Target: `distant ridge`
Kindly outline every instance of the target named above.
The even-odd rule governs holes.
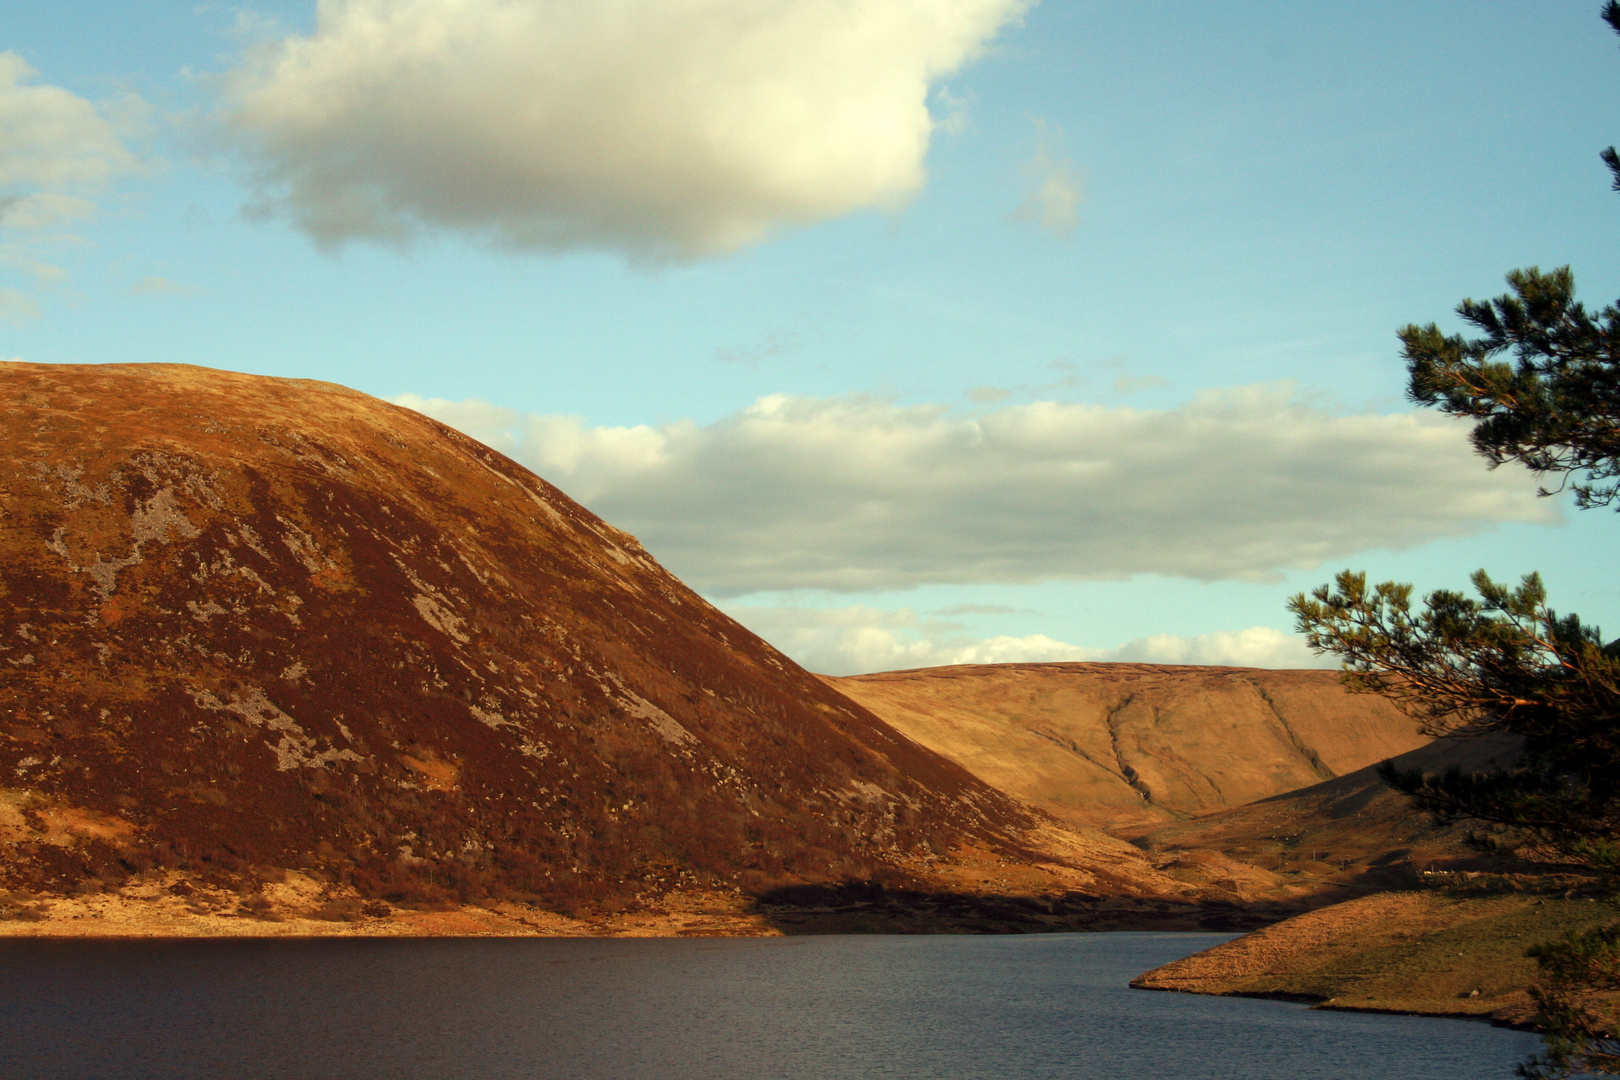
[[[984,781],[1072,824],[1102,827],[1127,834],[1316,784],[1418,747],[1428,740],[1384,697],[1346,692],[1336,672],[1117,663],[1044,663],[952,666],[823,679],[918,742],[956,761]]]

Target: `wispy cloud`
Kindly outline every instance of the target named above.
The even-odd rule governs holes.
[[[196,288],[162,276],[148,276],[138,280],[131,285],[131,292],[140,295],[189,295],[197,292]]]
[[[1037,397],[1044,395],[1065,394],[1087,384],[1089,379],[1080,372],[1080,365],[1068,360],[1053,360],[1047,366],[1057,377],[1039,382],[1028,382],[1007,386],[994,386],[982,385],[971,388],[966,395],[968,400],[977,404],[996,404],[1014,396]],[[1124,361],[1110,360],[1087,365],[1089,367],[1121,367]]]
[[[397,398],[517,458],[615,524],[634,533],[677,574],[712,596],[810,587],[852,592],[940,584],[1124,578],[1146,572],[1198,579],[1265,580],[1371,549],[1401,549],[1514,521],[1556,521],[1559,507],[1535,496],[1535,483],[1519,468],[1483,469],[1468,443],[1464,424],[1425,412],[1338,415],[1298,399],[1288,384],[1208,392],[1177,408],[1158,410],[1037,402],[958,415],[941,406],[904,406],[869,397],[822,399],[775,395],[709,425],[594,427],[577,418],[521,414],[482,402]]]
[[[934,100],[939,110],[935,119],[935,129],[943,133],[952,136],[962,135],[970,126],[968,110],[973,101],[973,95],[969,93],[958,95],[947,86],[941,86],[935,91]]]
[[[1068,240],[1080,223],[1078,209],[1081,197],[1081,178],[1073,162],[1060,152],[1061,132],[1051,128],[1042,120],[1035,120],[1038,136],[1036,151],[1026,166],[1029,183],[1029,189],[1022,203],[1012,214],[1015,219],[1035,223],[1057,239]]]
[[[760,240],[777,226],[806,224],[865,207],[898,205],[920,188],[933,120],[928,107],[931,84],[966,64],[1029,0],[844,0],[838,3],[760,3],[755,0],[625,0],[612,3],[530,0],[323,0],[313,33],[260,45],[226,78],[222,118],[251,159],[263,212],[285,214],[324,246],[359,238],[404,243],[425,227],[455,230],[513,249],[609,248],[643,260],[686,259],[730,251]]]
[[[1167,388],[1170,384],[1169,380],[1159,376],[1132,376],[1125,373],[1116,377],[1111,386],[1117,394],[1126,395],[1145,390]]]
[[[0,318],[15,323],[31,321],[40,317],[42,313],[36,300],[28,294],[16,289],[0,288]]]
[[[1006,605],[984,604],[961,604],[935,610],[933,615],[949,617],[972,615],[1038,614],[1027,609],[1018,609]]]
[[[715,349],[715,359],[720,362],[751,368],[758,368],[763,361],[780,358],[796,351],[800,346],[800,336],[791,330],[768,335],[750,346]]]

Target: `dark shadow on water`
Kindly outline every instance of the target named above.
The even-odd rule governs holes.
[[[1079,892],[1040,896],[948,892],[889,887],[877,882],[847,882],[839,884],[790,885],[765,892],[755,898],[754,910],[783,934],[901,933],[1008,934],[1085,931],[1179,931],[1248,932],[1306,910],[1299,905],[1226,903],[1218,901],[1191,904],[1152,898],[1097,896]]]

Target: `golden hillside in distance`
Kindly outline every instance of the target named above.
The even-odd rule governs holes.
[[[1347,774],[1425,744],[1416,724],[1381,696],[1348,693],[1334,671],[1173,666],[1121,663],[1045,663],[954,666],[835,678],[826,681],[920,743],[962,764],[981,779],[1067,822],[1135,834],[1156,826],[1252,802]]]

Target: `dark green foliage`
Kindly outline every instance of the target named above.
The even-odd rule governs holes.
[[[1342,656],[1351,688],[1371,690],[1396,698],[1435,735],[1478,722],[1482,714],[1500,714],[1494,725],[1533,738],[1565,729],[1569,717],[1593,717],[1613,707],[1613,659],[1606,654],[1598,631],[1573,616],[1561,618],[1546,606],[1546,592],[1538,575],[1527,575],[1515,589],[1495,582],[1482,570],[1472,576],[1479,600],[1448,589],[1430,593],[1421,611],[1413,612],[1410,584],[1382,583],[1368,590],[1365,575],[1346,571],[1333,584],[1294,598],[1289,605],[1313,649]]]
[[[1620,868],[1620,713],[1620,655],[1603,645],[1598,630],[1549,610],[1540,577],[1530,574],[1515,589],[1499,584],[1482,571],[1473,577],[1479,600],[1445,589],[1433,593],[1414,611],[1410,586],[1387,582],[1368,589],[1365,575],[1346,571],[1336,581],[1290,603],[1311,648],[1342,657],[1349,686],[1392,697],[1433,735],[1502,731],[1522,738],[1524,751],[1516,768],[1487,773],[1399,771],[1386,762],[1383,777],[1443,821],[1466,819],[1509,826],[1543,856],[1607,869]],[[1479,847],[1495,847],[1495,837],[1476,837]]]
[[[1443,334],[1435,324],[1405,326],[1399,333],[1410,374],[1409,395],[1413,401],[1474,420],[1473,445],[1495,465],[1513,459],[1570,487],[1582,507],[1610,504],[1620,492],[1620,312],[1613,304],[1592,315],[1574,297],[1574,277],[1567,266],[1545,274],[1533,266],[1507,275],[1512,292],[1488,302],[1464,300],[1456,312],[1483,335],[1475,339]],[[1612,146],[1600,154],[1613,176],[1613,189],[1620,192],[1620,156]],[[1620,3],[1610,0],[1601,13],[1606,22],[1620,34]],[[1511,351],[1513,363],[1497,358]]]
[[[1478,600],[1456,591],[1435,591],[1414,611],[1411,585],[1384,583],[1368,589],[1365,575],[1345,571],[1330,585],[1293,598],[1289,605],[1313,650],[1342,657],[1347,685],[1393,698],[1434,735],[1503,731],[1521,738],[1523,751],[1516,766],[1485,772],[1400,770],[1386,761],[1380,775],[1442,821],[1471,820],[1491,824],[1541,857],[1580,864],[1599,872],[1609,889],[1620,883],[1620,641],[1606,646],[1596,628],[1551,610],[1537,574],[1511,589],[1479,571],[1472,577]],[[1574,278],[1567,266],[1546,274],[1533,267],[1508,274],[1512,292],[1489,302],[1463,301],[1457,313],[1482,336],[1444,335],[1434,323],[1400,330],[1412,401],[1473,421],[1472,444],[1493,466],[1515,460],[1573,492],[1580,508],[1608,505],[1620,497],[1620,309],[1613,304],[1592,315],[1574,298]],[[1545,1050],[1517,1070],[1532,1080],[1620,1073],[1620,923],[1533,948],[1543,983],[1532,990]],[[1620,154],[1611,146],[1601,154],[1620,192]],[[1620,35],[1620,0],[1608,0],[1601,16]],[[1499,837],[1475,835],[1477,847],[1500,846]]]
[[[1477,338],[1444,335],[1436,325],[1408,326],[1399,331],[1411,377],[1409,395],[1413,401],[1477,421],[1471,436],[1475,447],[1495,465],[1515,459],[1540,474],[1553,475],[1574,491],[1580,506],[1607,505],[1620,493],[1620,352],[1620,311],[1611,305],[1592,315],[1574,297],[1574,277],[1567,266],[1546,274],[1533,267],[1508,274],[1512,292],[1488,302],[1464,300],[1456,312],[1483,334]],[[1497,358],[1506,351],[1513,354],[1512,364]]]
[[[1512,292],[1488,302],[1464,300],[1456,312],[1483,335],[1475,339],[1443,334],[1435,324],[1408,326],[1399,331],[1410,375],[1409,395],[1413,401],[1474,420],[1473,445],[1495,465],[1513,459],[1570,487],[1582,507],[1610,504],[1620,492],[1620,312],[1613,304],[1592,315],[1574,297],[1574,277],[1567,266],[1545,274],[1533,266],[1507,275]],[[1600,154],[1613,176],[1613,189],[1620,192],[1620,156],[1612,146]],[[1620,34],[1620,3],[1609,0],[1601,15]],[[1497,358],[1506,351],[1513,354],[1512,364]]]
[[[1613,175],[1613,189],[1620,192],[1620,155],[1612,145],[1602,152],[1601,156]],[[1616,33],[1620,35],[1620,0],[1607,0],[1602,12],[1602,17]]]
[[[1568,934],[1564,939],[1529,949],[1542,971],[1544,983],[1531,990],[1541,1024],[1546,1030],[1543,1053],[1518,1068],[1518,1075],[1535,1080],[1587,1075],[1620,1075],[1620,1038],[1616,1038],[1616,1017],[1612,1002],[1592,1005],[1591,994],[1611,995],[1620,992],[1620,924],[1591,931]]]

